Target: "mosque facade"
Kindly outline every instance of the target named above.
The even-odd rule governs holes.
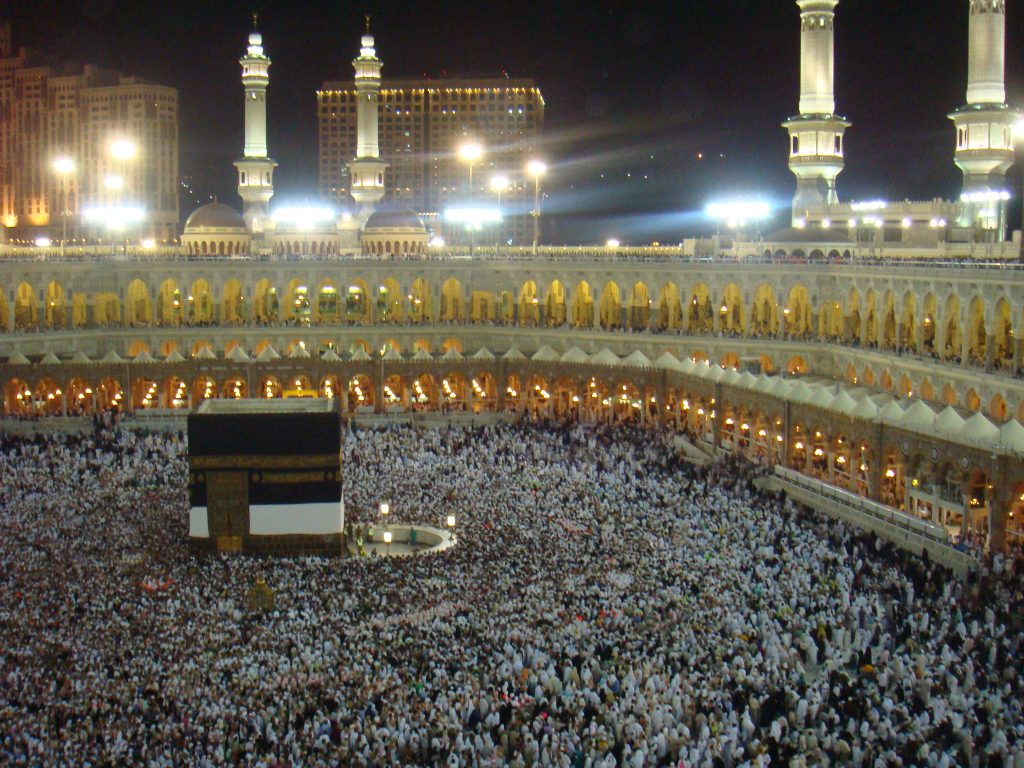
[[[791,165],[797,177],[793,227],[755,241],[714,247],[692,240],[677,248],[566,248],[436,251],[417,214],[388,208],[376,181],[385,168],[371,141],[361,142],[352,163],[366,192],[350,214],[309,222],[268,215],[274,163],[249,120],[264,120],[269,63],[256,32],[242,61],[247,97],[245,150],[237,165],[243,212],[216,203],[193,212],[181,241],[186,258],[0,260],[0,382],[4,411],[11,416],[64,416],[113,408],[172,419],[211,398],[281,397],[295,391],[338,398],[345,413],[447,411],[658,424],[685,432],[708,450],[735,450],[962,531],[985,535],[991,549],[1024,542],[1024,283],[1019,244],[1004,238],[1006,147],[999,144],[1008,110],[994,82],[1006,9],[1002,0],[964,3],[973,54],[967,113],[952,120],[968,146],[954,155],[964,174],[964,198],[957,201],[842,203],[835,191],[848,121],[836,115],[831,83],[834,0],[800,0],[804,65],[829,77],[804,76],[799,115],[788,121]],[[379,61],[368,33],[356,62],[370,106]]]

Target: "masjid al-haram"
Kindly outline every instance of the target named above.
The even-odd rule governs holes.
[[[565,167],[542,133],[547,105],[535,80],[508,76],[401,80],[383,72],[388,50],[404,45],[368,18],[337,37],[353,56],[350,81],[326,69],[316,94],[320,184],[310,205],[275,200],[276,161],[266,125],[275,107],[270,38],[258,16],[237,26],[242,124],[232,167],[238,199],[206,201],[179,222],[178,90],[14,46],[12,25],[0,23],[0,597],[0,764],[15,766],[556,766],[563,768],[674,766],[1024,766],[1024,275],[1013,171],[1020,113],[1007,102],[1007,39],[1019,9],[1003,0],[959,0],[967,50],[963,103],[940,105],[961,193],[953,200],[840,200],[840,173],[857,158],[856,119],[840,114],[833,80],[853,51],[835,50],[836,25],[865,10],[833,0],[800,0],[781,8],[799,37],[799,101],[759,152],[786,162],[797,180],[780,229],[765,199],[720,199],[705,210],[716,234],[679,230],[677,244],[551,246],[560,212],[544,190]]]

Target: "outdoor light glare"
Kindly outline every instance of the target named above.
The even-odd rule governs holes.
[[[474,143],[467,143],[460,146],[458,150],[459,157],[464,160],[469,162],[473,162],[481,158],[483,154],[483,149],[481,145]]]
[[[547,170],[547,166],[545,162],[536,159],[530,161],[527,165],[527,172],[531,175],[537,177],[545,174]]]
[[[383,535],[384,542],[389,545],[392,541],[392,531],[385,531]]]
[[[454,223],[460,223],[469,226],[478,227],[484,224],[497,222],[502,219],[500,211],[494,208],[474,207],[458,207],[447,209],[444,213],[444,220]]]
[[[454,528],[456,520],[454,515],[447,515],[446,523],[449,528]]]
[[[883,210],[887,207],[887,202],[880,200],[856,202],[851,203],[851,210],[859,212]]]
[[[319,225],[333,220],[335,213],[332,208],[319,206],[287,206],[278,209],[274,212],[272,218],[278,224],[292,225],[299,230],[305,230],[312,229]]]
[[[56,158],[53,162],[53,168],[57,173],[64,174],[69,174],[75,172],[75,163],[70,157],[64,156]]]
[[[730,202],[721,202],[708,204],[705,209],[706,213],[710,218],[721,221],[742,222],[767,218],[770,213],[770,206],[767,202],[759,201],[732,201]]]
[[[961,201],[968,203],[983,203],[1004,202],[1009,200],[1011,196],[1009,192],[1004,190],[984,190],[973,192],[964,192],[961,196]]]
[[[620,247],[620,241],[615,238],[611,238],[607,240],[606,246],[609,248],[616,248]]]
[[[389,504],[386,502],[381,502],[379,506],[381,516],[386,516],[389,514],[390,508]]]
[[[498,192],[507,190],[510,182],[508,176],[501,174],[493,175],[490,181],[490,187],[492,191]]]
[[[36,246],[41,247],[48,247],[52,244],[50,238],[44,236],[40,236],[34,240]]]
[[[83,217],[88,221],[113,227],[141,221],[146,217],[142,208],[131,206],[108,206],[102,207],[85,208],[82,212]]]
[[[121,190],[124,186],[124,178],[115,174],[111,174],[104,177],[104,187],[109,190]]]
[[[128,139],[121,139],[113,140],[110,145],[110,153],[113,158],[117,160],[126,160],[134,158],[137,152],[136,144]]]

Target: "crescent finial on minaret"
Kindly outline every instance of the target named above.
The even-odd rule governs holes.
[[[366,33],[370,33],[370,26],[371,18],[370,14],[366,14],[365,17],[365,31]]]
[[[258,27],[258,12],[254,11],[253,13],[252,11],[253,28],[255,31]]]

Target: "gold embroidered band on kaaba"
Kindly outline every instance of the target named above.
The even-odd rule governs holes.
[[[189,456],[189,466],[191,470],[242,469],[295,469],[338,468],[341,462],[340,454],[302,455],[235,455]]]

